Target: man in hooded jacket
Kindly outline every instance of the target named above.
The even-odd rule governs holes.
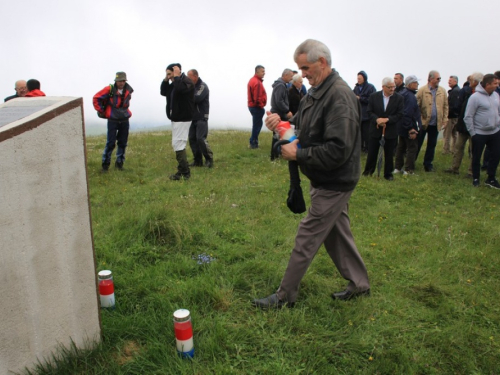
[[[362,152],[367,153],[368,151],[369,137],[369,133],[370,117],[367,112],[368,105],[369,101],[369,97],[376,92],[376,88],[372,84],[368,82],[368,78],[366,72],[360,71],[357,76],[357,82],[353,90],[361,105],[362,112],[361,133],[361,144]]]

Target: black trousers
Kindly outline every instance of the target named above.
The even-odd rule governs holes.
[[[363,174],[370,175],[374,173],[376,168],[381,137],[379,138],[370,137],[368,144],[368,153],[365,168]],[[385,161],[384,166],[384,177],[392,176],[392,174],[394,167],[394,149],[397,141],[396,137],[391,139],[385,139],[384,152],[384,157]]]
[[[497,169],[500,159],[500,130],[494,134],[488,135],[483,135],[477,134],[472,137],[472,165],[473,179],[479,179],[480,175],[481,159],[485,145],[490,150],[487,169],[488,180],[495,179]]]
[[[194,156],[194,163],[202,165],[203,161],[203,155],[207,161],[213,159],[213,154],[211,149],[206,139],[208,135],[208,120],[194,120],[191,124],[189,131],[188,138],[190,146]]]

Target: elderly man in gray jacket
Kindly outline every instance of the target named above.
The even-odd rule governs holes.
[[[322,244],[342,276],[348,283],[345,290],[331,294],[334,300],[347,300],[371,293],[366,267],[358,251],[351,231],[348,210],[348,202],[360,176],[360,135],[361,109],[358,100],[347,84],[331,66],[331,55],[327,46],[316,40],[308,39],[296,48],[294,59],[302,73],[312,87],[300,103],[298,111],[290,121],[296,126],[298,139],[281,147],[284,160],[296,160],[303,174],[307,176],[311,183],[310,193],[311,203],[308,214],[300,223],[295,240],[295,245],[290,257],[288,265],[278,290],[267,297],[253,301],[253,305],[263,309],[271,308],[292,307],[296,300],[301,280]],[[265,124],[270,130],[274,130],[280,121],[279,115],[269,113]]]
[[[500,97],[495,91],[498,86],[497,78],[492,74],[486,74],[480,84],[477,86],[476,91],[470,98],[468,102],[464,118],[465,123],[472,140],[472,160],[473,186],[478,188],[480,175],[480,161],[485,145],[491,152],[487,170],[488,177],[484,183],[488,186],[496,189],[500,189],[500,185],[496,178],[496,172],[500,159]]]

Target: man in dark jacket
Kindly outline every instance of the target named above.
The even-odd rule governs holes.
[[[369,98],[372,94],[376,92],[375,86],[368,82],[367,75],[364,71],[360,71],[357,76],[357,82],[353,90],[358,99],[361,104],[362,113],[361,134],[361,146],[362,152],[368,153],[369,134],[369,130],[370,118],[367,112]]]
[[[420,109],[416,100],[416,93],[418,89],[418,77],[411,75],[405,79],[406,87],[400,93],[404,100],[404,116],[397,125],[398,133],[398,145],[396,150],[395,167],[394,173],[402,172],[405,174],[414,174],[416,156],[418,148],[418,134],[422,126]],[[406,154],[406,163],[403,162]],[[403,171],[404,164],[404,173]]]
[[[293,76],[293,73],[291,69],[284,69],[282,76],[275,81],[272,86],[273,89],[271,99],[271,113],[275,113],[279,115],[282,121],[288,121],[292,117],[292,113],[290,112],[287,85],[291,80]],[[274,150],[274,145],[279,139],[278,133],[274,132],[272,142],[270,157],[272,161],[278,157],[278,156]]]
[[[16,94],[11,96],[6,97],[4,100],[4,102],[20,97],[24,97],[26,95],[27,91],[27,84],[25,80],[19,80],[15,82],[15,88]]]
[[[304,93],[302,89],[303,85],[303,80],[300,74],[295,74],[292,79],[292,81],[288,90],[289,106],[290,111],[294,116],[298,110],[300,102],[307,93],[308,92]]]
[[[401,93],[401,91],[405,89],[404,76],[402,73],[395,73],[394,77],[394,81],[396,86],[395,92],[397,93]]]
[[[455,127],[457,123],[460,110],[459,105],[459,98],[460,88],[458,85],[458,76],[450,76],[448,83],[450,90],[448,90],[448,122],[443,132],[443,137],[444,141],[443,146],[443,155],[449,154],[453,153],[457,137],[457,131]]]
[[[195,96],[194,94],[195,107],[193,116],[193,120],[190,127],[188,139],[194,156],[194,162],[189,166],[198,167],[203,166],[203,157],[205,157],[205,165],[209,168],[213,168],[213,153],[207,141],[208,131],[209,105],[209,89],[206,83],[200,78],[197,69],[192,69],[187,72],[188,77],[192,80],[195,86]]]
[[[172,180],[186,180],[190,178],[190,171],[187,157],[186,148],[190,126],[193,119],[194,107],[194,85],[190,78],[185,75],[181,70],[181,65],[178,63],[173,63],[168,66],[166,70],[166,76],[161,84],[161,95],[166,97],[167,106],[166,107],[166,113],[172,124],[172,145],[176,155],[176,159],[178,163],[177,172],[169,177]]]
[[[347,300],[363,295],[368,295],[370,286],[365,265],[356,247],[350,227],[348,212],[348,201],[359,179],[360,169],[360,136],[359,132],[361,110],[359,103],[352,91],[335,70],[331,68],[331,56],[328,47],[319,41],[309,39],[298,46],[293,57],[304,77],[308,79],[312,87],[301,102],[297,113],[290,121],[296,125],[298,140],[282,146],[282,155],[285,160],[296,160],[301,170],[310,180],[311,206],[307,215],[301,222],[298,229],[293,250],[284,276],[276,293],[264,298],[254,300],[253,305],[263,309],[270,308],[292,307],[296,300],[301,280],[321,245],[324,244],[326,250],[343,277],[349,281],[346,290],[333,294],[332,299]],[[280,121],[279,115],[269,113],[265,124],[270,130],[274,130]],[[308,56],[314,56],[315,61],[308,61]],[[301,147],[296,146],[299,141]]]
[[[395,84],[393,78],[387,77],[382,80],[383,89],[370,96],[367,112],[371,119],[370,126],[370,134],[368,152],[365,168],[363,174],[365,176],[371,176],[375,171],[380,143],[383,133],[385,138],[384,153],[385,162],[384,169],[384,178],[389,181],[393,180],[394,158],[394,150],[397,140],[398,133],[397,128],[398,123],[404,115],[404,101],[403,97],[395,92]]]
[[[464,154],[465,150],[465,146],[468,140],[470,146],[470,135],[465,124],[464,119],[466,109],[470,96],[474,93],[477,86],[483,78],[483,73],[473,73],[468,78],[469,85],[464,84],[462,89],[459,92],[458,108],[460,108],[456,126],[455,127],[457,131],[457,139],[455,145],[452,163],[451,167],[443,171],[445,172],[458,175]],[[468,176],[472,178],[472,165],[470,161],[468,169]]]
[[[111,156],[116,144],[118,145],[115,166],[117,169],[122,170],[125,159],[125,151],[127,146],[129,131],[129,119],[132,114],[129,109],[131,95],[134,91],[131,86],[127,83],[127,77],[125,72],[117,72],[115,78],[115,85],[108,85],[93,96],[93,104],[100,118],[104,118],[108,119],[107,126],[107,142],[102,157],[102,171],[107,172],[109,168],[111,160]]]

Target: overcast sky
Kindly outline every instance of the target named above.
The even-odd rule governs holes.
[[[170,125],[165,115],[165,98],[160,95],[160,86],[167,64],[181,62],[184,72],[195,67],[210,89],[211,110],[209,126],[213,128],[251,128],[251,117],[247,109],[246,86],[258,63],[266,67],[265,85],[270,103],[271,86],[285,68],[297,69],[293,59],[293,51],[304,39],[313,38],[324,42],[332,51],[332,65],[352,87],[355,83],[358,70],[366,70],[370,82],[380,91],[382,78],[398,73],[418,75],[424,85],[430,69],[439,70],[443,78],[441,85],[446,88],[449,75],[458,75],[460,87],[469,74],[476,71],[487,73],[500,70],[500,50],[497,46],[498,25],[495,14],[499,3],[494,0],[459,1],[445,0],[407,2],[392,0],[358,0],[274,1],[254,2],[221,0],[161,1],[143,1],[121,0],[117,2],[36,0],[14,1],[3,0],[0,15],[0,36],[2,57],[0,61],[0,99],[13,94],[16,79],[38,78],[46,95],[83,97],[86,125],[105,127],[107,121],[97,118],[92,105],[92,96],[100,89],[112,82],[117,71],[126,71],[129,83],[135,90],[131,104],[131,128]]]

